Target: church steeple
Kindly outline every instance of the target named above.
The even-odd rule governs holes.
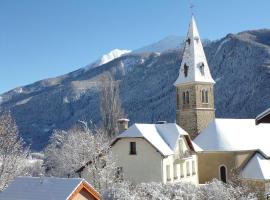
[[[177,79],[174,84],[176,86],[180,84],[184,84],[194,82],[196,82],[215,83],[211,75],[203,48],[202,44],[198,31],[194,17],[195,16],[192,16],[188,31],[187,38],[186,37],[185,47],[181,64],[179,73],[179,77]]]
[[[189,27],[184,50],[181,64],[178,77],[174,84],[177,90],[176,107],[176,122],[189,133],[193,140],[215,117],[214,100],[213,86],[215,82],[212,77],[209,68],[202,44],[195,21],[194,16],[192,16],[191,21]]]

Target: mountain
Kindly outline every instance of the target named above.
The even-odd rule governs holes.
[[[173,85],[178,73],[182,53],[181,49],[177,49],[160,53],[149,52],[145,53],[133,52],[121,56],[105,64],[87,70],[83,68],[65,75],[54,78],[39,81],[29,85],[17,88],[1,95],[0,110],[10,110],[17,123],[20,133],[28,144],[32,144],[32,149],[37,150],[43,149],[54,129],[67,129],[79,120],[91,120],[96,124],[100,123],[99,104],[99,77],[106,72],[111,72],[120,83],[120,94],[125,111],[130,119],[130,123],[139,122],[151,123],[160,120],[166,120],[173,123],[175,119],[175,89]],[[236,118],[253,118],[259,113],[270,106],[270,30],[261,30],[247,31],[236,34],[230,34],[219,40],[207,43],[205,47],[206,54],[212,75],[216,82],[215,87],[215,104],[217,117]]]
[[[170,36],[168,36],[157,42],[150,44],[138,49],[133,51],[135,53],[155,52],[159,52],[160,53],[164,52],[168,50],[175,49],[181,49],[183,46],[183,42],[185,39],[185,37],[172,35]]]

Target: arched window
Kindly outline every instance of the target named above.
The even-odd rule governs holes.
[[[195,175],[196,173],[195,165],[195,161],[193,159],[192,164],[192,175]]]
[[[182,94],[183,104],[186,104],[186,96],[185,98],[186,94],[184,91]]]
[[[204,95],[204,93],[205,95],[204,90],[202,90],[201,95],[201,99],[202,103],[204,103],[204,99],[205,99]]]
[[[182,139],[179,139],[179,154],[183,154],[184,150],[184,144]]]
[[[209,101],[208,94],[208,90],[203,89],[201,93],[201,97],[202,103],[208,103],[209,102],[208,99]]]
[[[188,68],[190,67],[185,64],[184,67],[184,74],[186,78],[188,74]]]
[[[189,104],[189,91],[186,91],[186,103]]]
[[[190,101],[189,96],[189,91],[186,91],[182,93],[183,103],[184,104],[189,104],[189,99]]]
[[[186,161],[186,176],[190,176],[190,166],[189,161]]]
[[[225,184],[227,181],[227,169],[225,165],[221,165],[223,166],[220,166],[219,171],[220,180],[224,182]]]

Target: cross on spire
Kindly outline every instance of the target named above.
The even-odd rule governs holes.
[[[193,0],[188,1],[190,2],[190,6],[189,6],[191,13],[191,15],[194,15],[194,10],[195,6],[193,2]]]
[[[195,5],[191,3],[190,2],[190,6],[191,14],[194,15],[194,9]]]

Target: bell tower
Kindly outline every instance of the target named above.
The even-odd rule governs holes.
[[[192,16],[188,31],[187,38],[186,38],[184,51],[178,77],[174,84],[176,88],[176,123],[189,133],[193,140],[203,129],[207,127],[209,123],[215,118],[214,99],[214,94],[213,87],[215,83],[211,75],[203,48],[197,28],[194,16]]]

